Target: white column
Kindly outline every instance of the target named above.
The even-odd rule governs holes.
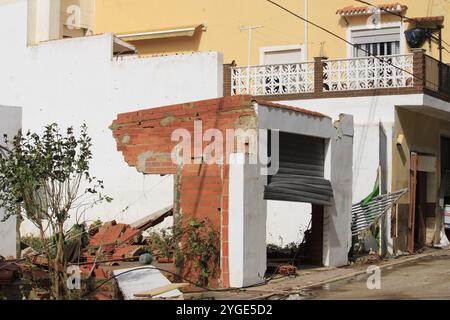
[[[28,44],[36,44],[40,42],[52,40],[60,39],[61,35],[61,19],[60,21],[61,0],[28,0]]]
[[[229,258],[230,286],[237,288],[263,283],[266,267],[267,260],[266,253],[266,227],[267,209],[266,202],[263,198],[264,188],[266,177],[260,175],[260,166],[249,164],[244,154],[230,154],[229,193]]]
[[[4,222],[1,221],[4,217],[4,211],[0,206],[0,251],[0,255],[4,257],[16,257],[16,216],[12,216]],[[7,134],[9,139],[13,138],[21,127],[22,119],[22,109],[14,107],[6,107],[0,106],[0,144],[3,145],[3,135]]]
[[[330,140],[327,149],[325,160],[325,178],[330,180],[333,190],[333,205],[324,207],[323,263],[325,266],[336,267],[347,265],[348,261],[348,252],[351,245],[351,214],[352,206],[353,154],[353,137],[354,133],[353,120],[353,116],[349,115],[341,115],[335,134]]]

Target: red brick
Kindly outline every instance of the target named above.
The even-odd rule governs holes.
[[[117,148],[122,152],[126,162],[131,166],[137,166],[141,155],[147,152],[155,152],[159,155],[147,158],[143,169],[144,173],[153,174],[176,174],[179,169],[170,159],[170,153],[178,141],[171,141],[174,130],[181,128],[188,130],[194,139],[194,121],[202,120],[202,135],[210,128],[217,128],[221,130],[224,138],[226,137],[226,128],[235,129],[241,116],[256,116],[252,106],[252,96],[234,96],[149,109],[119,115],[112,128],[114,137],[117,141]],[[224,269],[219,277],[223,280],[222,285],[229,286],[228,253],[228,222],[229,218],[228,209],[228,186],[229,166],[204,164],[187,164],[182,167],[180,183],[180,208],[184,223],[191,217],[198,218],[207,218],[215,229],[221,233],[221,244]],[[206,148],[212,141],[202,141],[202,149]],[[127,143],[122,142],[125,136],[129,137]],[[217,283],[218,277],[210,283]],[[161,159],[161,154],[165,155],[166,159]],[[225,152],[226,145],[223,145],[223,152]],[[169,121],[161,121],[170,117]],[[195,155],[192,148],[192,157]]]

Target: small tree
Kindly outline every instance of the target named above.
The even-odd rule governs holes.
[[[0,207],[4,207],[6,215],[3,221],[14,215],[19,214],[33,223],[39,231],[42,244],[49,237],[54,238],[54,248],[45,246],[45,254],[49,263],[49,269],[52,280],[52,293],[55,299],[62,299],[68,297],[65,284],[67,277],[65,272],[67,264],[64,257],[65,225],[71,215],[75,215],[78,224],[86,210],[104,201],[109,202],[113,199],[103,195],[100,191],[103,187],[103,182],[91,176],[89,169],[89,162],[92,157],[91,149],[92,143],[87,133],[87,126],[83,124],[79,137],[75,136],[73,128],[69,127],[63,135],[56,124],[46,126],[42,136],[28,132],[25,136],[20,131],[10,142],[5,135],[6,148],[2,148],[0,156]]]

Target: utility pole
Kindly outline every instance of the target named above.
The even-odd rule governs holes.
[[[248,42],[248,57],[247,76],[247,94],[250,94],[250,68],[251,64],[252,44],[252,34],[253,30],[261,28],[263,28],[263,26],[243,26],[239,29],[242,31],[248,31],[249,33]]]

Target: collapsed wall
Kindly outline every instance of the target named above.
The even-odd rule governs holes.
[[[290,172],[294,182],[283,189],[292,195],[280,201],[310,202],[321,207],[314,211],[319,232],[314,245],[318,248],[314,255],[319,265],[332,266],[342,266],[347,264],[348,252],[351,242],[350,230],[352,199],[353,116],[341,115],[339,121],[333,123],[330,117],[307,110],[263,101],[252,100],[252,96],[233,96],[138,111],[119,115],[111,126],[118,150],[122,152],[126,162],[143,174],[174,175],[174,209],[175,227],[180,220],[181,229],[190,231],[182,234],[178,242],[183,259],[174,258],[183,278],[196,282],[201,278],[208,277],[208,284],[212,286],[233,287],[244,287],[264,282],[267,264],[266,241],[267,203],[271,180]],[[206,220],[214,233],[210,240],[219,239],[217,259],[208,257],[206,262],[189,254],[197,222]],[[274,147],[283,145],[283,136],[279,131],[292,134],[295,144],[278,151],[284,154],[305,155],[290,162],[279,158],[279,174],[266,172],[277,161],[272,157],[278,153]],[[311,154],[306,141],[322,141],[320,161],[311,166],[307,160],[316,159],[317,154]],[[312,183],[305,186],[300,180],[303,176]],[[315,187],[313,182],[326,184],[327,188]],[[302,166],[299,170],[292,168],[292,164]],[[299,181],[293,173],[300,173]],[[302,196],[292,198],[293,194]],[[273,140],[276,135],[280,140]]]
[[[217,286],[229,287],[228,242],[229,206],[229,163],[222,158],[229,159],[230,154],[235,152],[237,148],[228,148],[220,158],[205,164],[201,154],[196,154],[192,143],[191,164],[179,164],[172,162],[172,154],[179,141],[172,141],[172,134],[181,128],[190,134],[193,139],[200,133],[200,138],[196,140],[201,150],[207,150],[215,141],[203,141],[203,136],[210,129],[219,129],[225,138],[227,129],[257,129],[257,117],[250,96],[236,96],[150,109],[118,115],[111,127],[117,143],[118,150],[122,152],[126,162],[144,174],[150,174],[175,175],[175,186],[174,215],[182,218],[182,224],[187,224],[191,218],[198,219],[207,219],[220,236],[220,262],[215,273],[210,275],[210,285]],[[197,282],[199,275],[199,270],[187,262],[182,269],[182,275],[192,281]]]

